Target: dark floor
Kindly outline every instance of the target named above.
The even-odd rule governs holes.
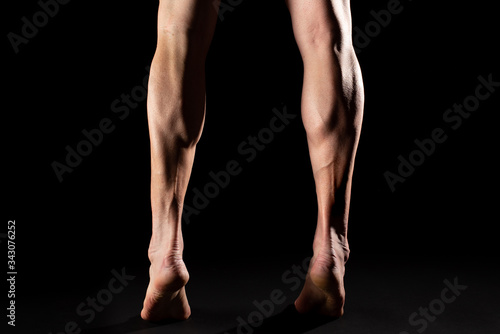
[[[354,257],[350,259],[346,276],[347,299],[344,317],[336,321],[298,316],[291,305],[300,291],[302,258],[287,262],[277,259],[261,262],[245,260],[226,263],[188,263],[191,275],[187,290],[192,310],[192,317],[187,321],[152,325],[143,321],[138,316],[147,282],[147,268],[125,268],[124,273],[131,276],[122,291],[111,295],[101,289],[106,289],[113,276],[112,272],[104,273],[100,284],[70,291],[48,291],[32,299],[19,309],[17,333],[80,333],[102,334],[107,333],[207,333],[211,334],[256,333],[448,333],[498,333],[500,329],[499,311],[500,285],[498,265],[467,261],[437,261],[430,263],[426,260],[386,261],[382,262],[368,259],[358,259]],[[88,304],[88,297],[98,297],[108,305],[99,306],[99,312],[93,312]],[[117,281],[113,281],[115,289],[119,289]],[[115,268],[119,273],[122,268]]]

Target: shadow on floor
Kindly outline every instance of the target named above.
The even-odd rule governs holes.
[[[325,324],[335,320],[334,318],[312,315],[304,315],[297,312],[293,304],[286,307],[283,311],[275,315],[265,319],[262,323],[241,324],[234,328],[216,334],[238,334],[242,333],[263,334],[275,334],[279,333],[296,334],[307,332]]]
[[[248,324],[246,323],[240,324],[236,327],[215,334],[239,334],[243,333],[262,334],[275,334],[279,333],[296,334],[300,334],[311,330],[335,320],[333,318],[314,315],[304,315],[297,312],[293,304],[286,307],[282,312],[265,319],[261,322]],[[90,329],[86,329],[81,332],[88,334],[122,334],[142,330],[146,330],[179,322],[174,320],[155,323],[144,321],[138,314],[122,323]]]
[[[82,333],[89,334],[119,334],[128,333],[141,330],[145,330],[158,327],[167,325],[179,322],[178,320],[170,320],[156,323],[152,323],[144,320],[138,315],[130,318],[126,321],[122,323],[95,328],[83,330]]]

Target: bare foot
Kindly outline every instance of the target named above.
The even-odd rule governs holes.
[[[330,237],[328,242],[320,242],[316,239],[314,245],[314,255],[311,261],[305,283],[300,295],[295,302],[295,307],[299,313],[312,313],[332,317],[341,317],[344,313],[343,309],[345,298],[344,281],[345,263],[347,260],[349,252],[348,248],[335,237],[333,242]]]
[[[144,320],[155,322],[169,319],[184,320],[190,317],[191,312],[186,295],[185,286],[190,278],[186,267],[181,257],[176,255],[172,256],[150,255],[151,264],[150,269],[150,282],[147,290],[141,315]]]

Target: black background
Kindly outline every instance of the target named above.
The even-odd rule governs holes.
[[[151,217],[149,198],[149,142],[145,102],[141,102],[123,121],[109,108],[113,101],[142,83],[155,50],[157,2],[99,2],[73,1],[66,5],[16,54],[5,36],[4,127],[4,221],[16,219],[18,271],[24,273],[19,279],[27,296],[31,281],[47,289],[100,279],[112,268],[147,264]],[[494,255],[496,249],[498,152],[495,146],[499,92],[492,95],[455,132],[442,121],[444,111],[474,93],[480,75],[500,81],[498,42],[498,32],[493,1],[458,2],[404,1],[402,10],[359,54],[366,92],[365,118],[355,168],[349,234],[352,256],[370,258],[382,257],[402,261],[411,257],[450,259],[471,258],[480,260]],[[247,0],[219,20],[207,62],[207,116],[203,135],[199,144],[187,199],[191,201],[193,188],[201,188],[210,180],[208,172],[222,170],[229,160],[244,160],[237,150],[239,144],[268,125],[274,108],[286,106],[289,113],[300,114],[302,63],[292,33],[288,11],[281,1],[260,2]],[[242,172],[184,228],[186,258],[208,262],[214,258],[289,256],[310,252],[316,219],[316,201],[304,130],[298,117],[250,163],[242,163]],[[413,140],[428,138],[433,128],[445,128],[448,139],[392,193],[384,177],[384,172],[397,170],[399,154],[407,157],[416,147]],[[103,118],[110,118],[116,128],[60,183],[50,165],[55,161],[64,162],[66,144],[74,148],[84,138],[81,131],[96,128]],[[9,4],[4,33],[20,33],[22,16],[31,17],[39,8],[35,0]],[[373,19],[369,11],[385,9],[388,1],[352,2],[353,25],[362,29]]]

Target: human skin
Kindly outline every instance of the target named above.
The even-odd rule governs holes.
[[[350,6],[348,0],[285,0],[291,15],[294,35],[304,63],[304,74],[301,109],[301,114],[307,138],[318,203],[318,220],[313,245],[313,255],[303,289],[295,302],[296,310],[301,313],[314,313],[335,317],[342,316],[345,297],[343,278],[349,252],[347,229],[354,162],[361,129],[364,99],[361,73],[352,43]],[[181,228],[182,209],[196,149],[203,127],[205,115],[205,60],[216,25],[217,13],[212,0],[160,0],[158,16],[158,36],[157,47],[151,66],[148,95],[148,121],[151,144],[151,183],[152,235],[148,253],[151,264],[150,280],[141,314],[143,319],[154,321],[169,319],[187,319],[191,313],[185,290],[189,275],[182,257],[184,247]]]

